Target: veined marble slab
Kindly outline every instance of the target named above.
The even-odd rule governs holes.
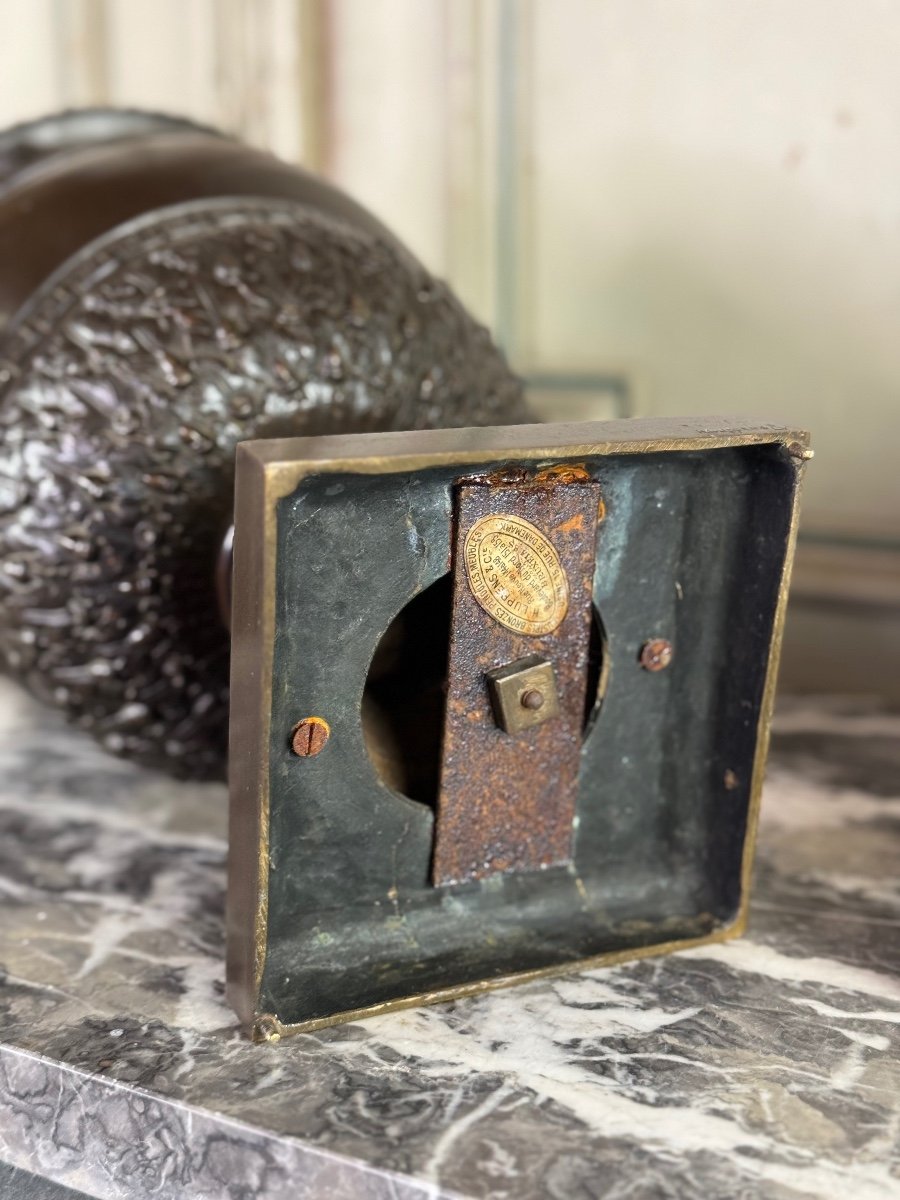
[[[111,758],[0,680],[0,1159],[94,1197],[163,1200],[189,1198],[479,1197],[494,1200],[730,1200],[734,1198],[868,1200],[900,1199],[900,719],[841,700],[783,705],[765,799],[750,935],[739,941],[377,1018],[261,1047],[244,1041],[223,998],[224,788],[175,784]]]

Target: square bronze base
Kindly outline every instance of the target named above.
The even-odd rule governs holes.
[[[807,436],[798,431],[713,418],[457,430],[244,443],[238,453],[233,646],[231,859],[229,881],[229,995],[259,1039],[319,1027],[402,1006],[446,999],[529,978],[735,936],[745,921],[754,838]],[[593,633],[571,862],[437,887],[431,874],[449,608],[454,486],[474,468],[576,465],[599,482],[603,512],[597,530]],[[315,755],[295,754],[290,738],[299,721],[315,717],[327,724],[328,736]],[[675,651],[655,660],[646,647],[663,641]],[[490,783],[490,760],[471,764]]]

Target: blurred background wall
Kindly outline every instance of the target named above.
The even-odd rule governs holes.
[[[900,694],[900,9],[893,0],[394,0],[0,0],[0,124],[66,106],[113,103],[181,112],[220,125],[330,176],[374,210],[489,324],[532,389],[534,404],[548,417],[747,412],[813,429],[817,460],[810,466],[783,676],[787,687]]]

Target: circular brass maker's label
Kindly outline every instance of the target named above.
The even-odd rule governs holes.
[[[510,630],[532,636],[546,635],[556,629],[566,615],[569,599],[568,581],[555,548],[543,533],[526,519],[512,515],[483,516],[473,524],[465,540],[464,557],[468,583],[477,602],[489,615]]]

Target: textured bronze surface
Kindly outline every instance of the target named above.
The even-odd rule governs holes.
[[[74,125],[75,151],[64,153],[66,120],[53,119],[45,132],[53,152],[41,161],[41,130],[31,124],[0,139],[9,179],[0,192],[0,309],[18,304],[54,267],[58,273],[36,290],[0,335],[0,651],[9,670],[113,751],[188,777],[221,777],[226,759],[229,642],[217,612],[227,599],[227,561],[217,573],[217,558],[231,520],[235,445],[247,438],[528,421],[520,388],[487,334],[375,219],[336,189],[269,156],[196,128],[161,133],[153,118],[135,140],[96,145],[96,120]],[[221,194],[273,194],[286,199],[222,199]],[[192,196],[206,197],[176,207],[147,211]]]
[[[37,121],[0,135],[0,653],[10,671],[114,751],[183,776],[221,777],[227,752],[228,636],[216,614],[228,608],[228,555],[216,564],[232,515],[234,445],[248,438],[528,420],[519,385],[484,331],[373,217],[336,188],[266,154],[182,122],[149,114],[91,113]],[[4,314],[28,300],[4,330]],[[153,209],[196,197],[179,208]]]
[[[583,472],[568,469],[531,474],[521,469],[460,482],[457,488],[453,608],[441,780],[435,828],[434,882],[442,884],[482,878],[495,873],[534,870],[569,860],[585,700],[599,485]],[[558,696],[558,713],[548,720],[519,706],[512,733],[496,724],[488,682],[488,674],[535,654],[551,666]],[[470,583],[476,572],[484,580],[489,602]]]
[[[641,647],[640,658],[641,665],[646,671],[657,672],[666,668],[671,664],[674,652],[672,645],[667,639],[657,638],[648,641]]]

